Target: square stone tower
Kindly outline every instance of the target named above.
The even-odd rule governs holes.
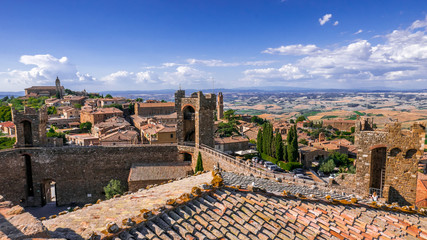
[[[181,144],[188,143],[186,144],[206,145],[214,148],[214,113],[216,106],[216,98],[215,94],[208,94],[204,95],[201,91],[193,93],[190,97],[185,97],[185,90],[178,90],[175,94],[175,106],[177,114],[177,141]]]
[[[24,111],[17,111],[16,109],[12,109],[12,119],[15,125],[16,141],[15,146],[16,148],[23,147],[34,147],[45,146],[47,142],[46,131],[46,126],[48,118],[47,109],[45,105],[38,110],[31,108],[25,106]]]
[[[424,149],[424,143],[426,131],[424,123],[414,123],[409,131],[401,130],[401,124],[397,122],[393,122],[386,124],[385,129],[380,131],[373,131],[373,118],[362,118],[357,121],[355,129],[355,143],[358,149],[358,155],[356,161],[356,175],[355,188],[367,197],[375,192],[381,197],[385,198],[388,203],[397,202],[401,205],[412,205],[415,203],[416,195],[418,160],[422,157]]]
[[[217,120],[219,120],[223,118],[224,116],[224,111],[223,96],[222,92],[219,92],[217,98]]]

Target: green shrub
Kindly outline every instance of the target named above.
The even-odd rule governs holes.
[[[290,162],[286,163],[281,161],[279,163],[278,161],[278,166],[283,169],[287,171],[292,171],[292,170],[297,168],[301,168],[304,166],[300,163],[296,162]]]
[[[106,199],[110,199],[115,196],[113,195],[121,194],[119,195],[123,194],[124,191],[120,181],[115,179],[112,179],[108,184],[108,185],[104,187],[104,191],[105,193]]]
[[[271,162],[275,164],[277,163],[277,159],[267,155],[268,154],[261,153],[261,158],[267,161]]]

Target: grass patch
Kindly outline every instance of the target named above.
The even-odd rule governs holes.
[[[360,116],[365,116],[366,114],[367,113],[363,113],[358,111],[355,111],[353,112]]]

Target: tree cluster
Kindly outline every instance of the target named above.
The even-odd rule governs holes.
[[[341,172],[355,173],[355,168],[353,164],[354,160],[349,158],[348,159],[348,155],[337,152],[332,152],[326,160],[322,161],[320,165],[319,170],[324,172],[326,173],[332,173],[337,166]]]
[[[11,111],[11,107],[9,106],[0,106],[0,122],[9,121],[13,120],[12,119]]]
[[[258,125],[262,125],[267,121],[257,116],[252,116],[251,118],[251,122],[254,123],[256,123]]]
[[[57,114],[57,110],[55,106],[52,106],[48,107],[47,111],[48,115],[53,115]]]
[[[61,132],[57,132],[52,128],[50,128],[48,132],[46,134],[47,137],[49,137],[62,138],[64,144],[66,143],[66,139],[65,135],[67,134]]]
[[[88,133],[90,132],[92,127],[92,123],[90,122],[84,122],[86,123],[81,123],[79,127],[82,132]]]
[[[240,123],[237,121],[237,117],[235,115],[235,111],[230,109],[224,112],[224,119],[228,121],[226,122],[220,122],[218,125],[217,133],[218,133],[220,137],[229,137],[235,134],[240,135],[239,131],[237,127],[237,125]]]
[[[279,132],[275,134],[273,132],[273,126],[267,120],[259,130],[257,136],[257,149],[259,153],[264,154],[270,157],[272,157],[276,159],[276,161],[280,161],[287,160],[284,157],[285,148],[282,139],[281,133]]]

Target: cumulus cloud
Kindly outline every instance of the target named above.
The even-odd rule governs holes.
[[[281,46],[277,48],[269,48],[261,52],[264,53],[272,54],[291,55],[309,55],[309,54],[317,52],[319,50],[317,46],[315,45],[307,45],[297,44],[299,45],[295,45]]]
[[[111,88],[121,90],[128,90],[137,84],[141,84],[141,87],[145,87],[150,86],[152,87],[156,85],[161,86],[164,82],[155,72],[151,71],[134,72],[122,71],[118,71],[105,76],[100,79],[104,84]]]
[[[275,49],[271,48],[263,51],[267,53],[274,53],[290,55],[304,55],[293,63],[277,68],[260,68],[247,70],[243,72],[245,80],[251,80],[255,83],[262,81],[267,82],[271,82],[295,80],[301,82],[309,82],[316,86],[323,84],[333,85],[338,83],[343,84],[349,84],[355,87],[362,87],[368,85],[380,86],[386,84],[397,86],[399,85],[407,87],[411,84],[422,82],[426,79],[427,73],[427,32],[427,19],[416,21],[406,29],[393,31],[389,34],[383,36],[385,40],[383,43],[374,45],[367,40],[357,40],[347,45],[330,49],[327,48],[323,49],[313,47],[307,48],[314,51],[301,51],[301,49],[308,49],[302,45],[296,45],[284,46]]]
[[[336,21],[332,24],[335,26],[337,26],[339,23],[339,21]]]
[[[25,65],[34,66],[29,70],[9,70],[5,72],[0,72],[0,83],[6,83],[1,85],[3,85],[5,90],[19,90],[26,87],[32,86],[53,84],[57,76],[64,82],[80,82],[78,83],[86,82],[86,83],[95,81],[95,78],[88,74],[83,74],[78,71],[76,66],[69,61],[67,57],[57,58],[49,54],[43,55],[25,55],[21,56],[19,61]],[[21,89],[17,89],[18,86]]]
[[[319,18],[319,22],[321,26],[322,24],[322,26],[326,23],[332,18],[332,14],[326,14],[321,18]]]

